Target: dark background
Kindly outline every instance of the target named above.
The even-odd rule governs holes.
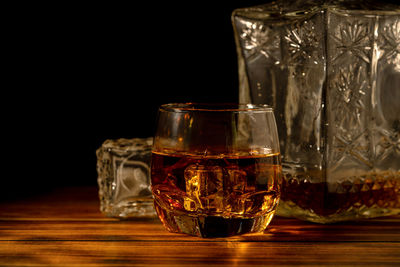
[[[75,4],[20,5],[11,10],[11,18],[5,27],[7,32],[2,41],[8,46],[4,53],[7,59],[2,95],[3,141],[3,158],[2,170],[3,190],[0,199],[18,198],[47,191],[59,186],[96,185],[96,150],[106,139],[143,137],[152,136],[154,131],[157,109],[160,104],[172,102],[238,102],[237,57],[230,17],[235,8],[257,5],[268,1],[244,1],[188,1],[181,3],[170,1],[152,1],[130,4],[111,3]]]

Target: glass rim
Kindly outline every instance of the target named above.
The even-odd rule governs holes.
[[[159,109],[160,111],[173,112],[191,112],[195,111],[204,112],[253,112],[273,112],[273,108],[266,104],[237,103],[194,103],[190,102],[188,103],[174,103],[162,104]]]

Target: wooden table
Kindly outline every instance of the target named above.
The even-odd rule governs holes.
[[[231,266],[278,265],[317,265],[350,266],[371,264],[375,266],[390,265],[400,266],[400,216],[328,225],[319,225],[298,220],[275,217],[265,233],[255,234],[226,238],[205,239],[166,232],[158,219],[122,221],[104,217],[99,211],[97,188],[93,187],[67,188],[55,190],[50,193],[30,199],[0,203],[0,266],[39,266],[43,265],[92,266],[126,265],[143,266],[153,265],[164,266],[208,266],[227,265]]]

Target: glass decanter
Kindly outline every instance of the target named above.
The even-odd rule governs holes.
[[[323,223],[400,214],[400,6],[389,2],[365,1],[310,1],[288,0],[273,2],[263,5],[235,10],[232,15],[239,64],[240,103],[268,104],[273,106],[277,120],[283,163],[284,177],[281,200],[276,215],[293,217]]]

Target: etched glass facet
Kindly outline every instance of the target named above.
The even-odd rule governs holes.
[[[400,6],[382,2],[368,1],[315,1],[279,0],[260,6],[238,9],[233,12],[232,17],[238,54],[240,91],[240,102],[273,105],[280,136],[284,175],[281,201],[277,215],[293,216],[322,223],[367,217],[400,214]]]
[[[106,140],[96,152],[97,158],[98,183],[99,187],[100,209],[104,214],[110,217],[128,218],[133,217],[152,217],[156,215],[153,205],[153,200],[150,188],[150,163],[152,143],[152,138],[136,138],[130,139]]]

